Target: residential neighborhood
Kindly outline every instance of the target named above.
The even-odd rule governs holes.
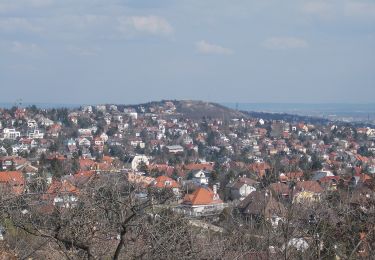
[[[137,106],[113,105],[88,105],[75,109],[40,109],[34,106],[23,108],[0,109],[0,193],[3,201],[0,226],[2,231],[1,240],[12,241],[18,233],[10,230],[23,229],[32,235],[34,231],[16,221],[10,225],[9,216],[35,211],[47,217],[54,212],[73,212],[88,201],[88,192],[115,187],[120,183],[125,183],[134,196],[131,203],[140,203],[150,200],[152,211],[142,210],[143,214],[151,214],[155,217],[162,213],[154,213],[168,209],[170,214],[192,220],[191,230],[199,229],[230,236],[229,227],[234,230],[248,225],[253,234],[245,239],[253,239],[254,246],[265,239],[264,227],[269,227],[269,232],[282,234],[287,237],[270,239],[268,247],[260,246],[254,247],[259,254],[267,254],[270,259],[279,259],[288,250],[302,257],[307,253],[339,258],[350,253],[357,259],[368,259],[373,255],[375,207],[375,129],[336,122],[323,124],[254,118],[238,113],[239,117],[190,116],[178,110],[179,101],[160,101]],[[7,200],[21,200],[26,202],[19,208],[7,208]],[[121,233],[115,234],[115,230],[102,235],[113,237],[107,244],[123,239]],[[349,244],[340,238],[330,241],[337,232],[352,238],[354,244]],[[323,226],[331,229],[330,234],[322,230]],[[106,196],[118,196],[108,190]],[[72,250],[86,250],[75,245]],[[234,247],[234,254],[242,252]],[[168,194],[168,200],[161,199]],[[111,187],[104,186],[111,183]]]

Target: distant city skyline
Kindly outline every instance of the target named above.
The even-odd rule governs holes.
[[[320,1],[294,0],[288,1],[272,0],[228,1],[220,0],[192,1],[152,0],[17,0],[1,0],[0,8],[0,103],[13,103],[20,99],[27,103],[72,104],[102,104],[106,103],[133,104],[164,99],[202,100],[223,103],[335,103],[346,104],[375,103],[375,2],[368,0],[340,0]]]

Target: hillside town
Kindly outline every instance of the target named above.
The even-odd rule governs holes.
[[[175,259],[181,257],[185,259],[371,259],[375,252],[375,128],[359,127],[346,123],[329,121],[325,124],[313,124],[309,122],[252,118],[238,111],[205,114],[204,109],[191,113],[181,110],[181,101],[162,101],[139,105],[86,105],[76,109],[59,108],[53,109],[42,109],[35,106],[0,109],[0,243],[2,252],[16,259],[43,259],[48,255],[52,259]]]

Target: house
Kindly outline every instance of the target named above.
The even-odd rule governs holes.
[[[10,139],[14,140],[18,138],[21,135],[19,131],[16,131],[13,127],[13,129],[8,128],[4,128],[3,131],[3,138],[6,139]]]
[[[93,110],[92,106],[88,105],[87,106],[83,106],[81,109],[82,112],[87,113],[92,113],[93,111]]]
[[[104,142],[102,138],[100,137],[95,137],[94,140],[94,149],[98,151],[102,152],[104,147]]]
[[[262,163],[253,163],[248,166],[250,172],[256,174],[259,178],[263,178],[261,177],[265,176],[267,170],[271,169],[270,168],[269,164],[268,164],[264,162]]]
[[[201,163],[190,163],[183,166],[184,169],[188,171],[199,170],[201,170],[212,171],[214,167],[214,163],[208,162],[203,162]]]
[[[358,186],[359,187],[363,186],[363,184],[371,181],[372,179],[372,177],[366,174],[361,174],[357,173],[356,175],[355,173],[349,181],[349,185],[353,188]]]
[[[46,200],[51,200],[53,205],[56,206],[64,208],[69,208],[73,207],[77,204],[79,191],[73,184],[68,181],[64,179],[65,180],[57,181],[58,180],[53,181],[46,192],[43,197]]]
[[[26,114],[26,109],[24,108],[17,108],[14,114],[16,119],[21,119],[25,118]]]
[[[271,192],[272,192],[275,197],[279,198],[283,198],[285,199],[289,197],[290,193],[290,189],[288,185],[284,183],[280,182],[281,183],[273,183],[269,185],[269,188]]]
[[[103,141],[105,143],[108,141],[109,137],[106,133],[103,132],[100,136],[100,137]]]
[[[304,174],[302,171],[297,171],[295,172],[281,173],[279,178],[280,182],[284,182],[285,183],[291,181],[302,181]]]
[[[76,151],[77,150],[76,141],[73,139],[71,138],[69,139],[64,142],[67,147],[69,151],[70,152],[72,153]]]
[[[210,173],[204,170],[194,170],[196,171],[192,171],[190,175],[192,176],[192,182],[197,185],[208,185],[209,181],[209,177],[208,176],[209,174]]]
[[[135,155],[127,157],[125,165],[125,167],[129,168],[133,170],[138,170],[139,167],[143,162],[146,166],[149,165],[149,160],[147,156],[143,155]]]
[[[182,203],[174,209],[178,212],[190,216],[195,216],[195,217],[211,215],[219,214],[226,206],[220,198],[216,190],[216,186],[214,186],[213,190],[207,187],[200,187],[191,194],[187,194],[184,198]]]
[[[172,189],[173,192],[177,197],[180,193],[180,185],[173,179],[167,176],[162,175],[162,176],[157,177],[152,183],[151,186],[156,188],[163,189],[165,188]]]
[[[28,128],[36,128],[38,126],[37,122],[33,119],[29,119],[27,122]]]
[[[327,171],[321,170],[323,171],[317,171],[312,174],[313,175],[311,179],[312,180],[317,181],[325,177],[333,177],[334,175],[331,171]]]
[[[233,200],[242,200],[247,197],[250,193],[256,191],[256,187],[255,187],[258,183],[258,182],[252,179],[243,177],[239,178],[236,182],[230,183],[226,186],[229,191],[229,197]]]
[[[319,194],[323,192],[323,190],[321,186],[320,186],[318,182],[314,181],[299,181],[301,182],[297,182],[294,188],[295,188],[296,191],[307,191]]]
[[[17,157],[9,156],[4,156],[6,157],[1,157],[0,160],[1,170],[11,170],[13,167],[15,170],[16,165],[17,166],[15,158]]]
[[[61,130],[61,125],[59,124],[52,124],[48,130],[48,134],[49,134],[53,137],[58,137]]]
[[[51,120],[47,118],[43,117],[39,119],[39,122],[41,125],[46,127],[51,126],[54,124],[54,121]]]
[[[78,133],[80,137],[90,137],[91,139],[92,135],[92,129],[88,128],[80,128],[82,129],[78,129]]]
[[[44,132],[43,134],[40,130],[36,129],[32,130],[34,131],[29,131],[28,133],[28,137],[31,139],[43,139],[44,135]]]
[[[138,172],[128,172],[127,174],[127,178],[130,183],[136,184],[142,187],[147,187],[153,183],[155,179],[152,177],[146,176],[142,173]]]
[[[0,172],[0,192],[3,193],[10,193],[14,194],[19,195],[23,193],[25,189],[25,180],[23,174],[19,171],[3,171],[5,172]]]
[[[166,146],[167,149],[169,153],[173,154],[182,153],[184,152],[184,148],[180,145],[172,145],[170,146]]]
[[[82,147],[90,147],[91,145],[90,139],[89,141],[87,138],[79,138],[78,143],[79,146]]]
[[[340,176],[325,176],[327,177],[320,178],[318,182],[324,189],[332,191],[337,190],[337,187],[340,181],[344,182],[343,181]]]
[[[138,146],[143,149],[144,147],[145,149],[145,143],[143,142],[141,138],[138,137],[130,139],[130,145],[134,147],[138,147]]]
[[[283,220],[286,214],[286,210],[282,203],[277,201],[269,190],[265,190],[261,191],[255,191],[249,194],[238,206],[239,211],[245,216],[248,221],[249,219],[252,224],[263,219],[270,222],[273,227],[277,227],[280,221],[284,221]]]
[[[293,203],[301,203],[316,202],[320,200],[320,196],[323,191],[324,191],[322,187],[320,186],[318,182],[314,181],[300,181],[302,182],[297,182],[294,188],[293,193]]]
[[[79,162],[80,170],[84,171],[91,170],[94,168],[95,162],[94,160],[88,159],[80,159]]]
[[[106,110],[106,105],[96,105],[96,110],[98,111],[105,112]]]
[[[1,146],[0,149],[0,156],[7,156],[8,154],[7,149],[3,146]]]

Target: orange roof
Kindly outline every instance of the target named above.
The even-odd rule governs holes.
[[[179,188],[180,186],[176,181],[169,177],[165,176],[158,176],[153,183],[153,186],[159,188]]]
[[[24,179],[23,174],[19,171],[3,171],[5,172],[0,172],[0,183],[17,183],[22,184],[24,183]]]
[[[81,159],[80,158],[79,163],[81,169],[87,168],[91,168],[95,163],[96,162],[90,159]]]
[[[0,183],[8,184],[10,187],[11,192],[16,193],[14,194],[19,194],[23,193],[24,189],[24,185],[25,181],[22,173],[18,171],[6,171],[4,172],[0,172]]]
[[[189,194],[185,195],[184,199],[183,204],[197,205],[201,205],[214,204],[223,203],[223,201],[219,198],[218,194],[214,194],[214,192],[209,188],[200,187],[191,194]]]
[[[144,176],[136,173],[130,172],[128,172],[127,176],[130,183],[138,184],[144,187],[146,187],[150,185],[155,179],[153,178],[148,176]]]
[[[287,175],[286,176],[291,179],[298,178],[304,177],[302,176],[304,175],[303,172],[289,172],[285,174]]]
[[[103,156],[102,160],[104,161],[102,162],[105,162],[109,164],[111,164],[113,162],[113,158],[109,156]]]
[[[195,170],[205,170],[212,171],[213,169],[214,164],[212,163],[202,163],[198,164],[194,163],[189,163],[191,164],[184,165],[184,167],[185,169],[190,171]]]
[[[323,192],[323,188],[320,186],[318,182],[314,181],[301,181],[296,183],[296,189],[299,191],[308,191],[316,193],[320,193]]]
[[[78,193],[78,189],[72,184],[68,181],[65,180],[61,181],[56,181],[56,180],[52,182],[48,189],[46,193],[48,194],[63,193]]]
[[[273,183],[269,185],[269,187],[272,191],[278,195],[282,195],[285,196],[289,195],[290,189],[289,191],[289,186],[283,183]]]
[[[169,176],[170,176],[174,173],[172,172],[176,169],[174,167],[166,164],[150,164],[149,166],[148,164],[148,169],[152,171],[153,170],[161,171],[165,174]]]

